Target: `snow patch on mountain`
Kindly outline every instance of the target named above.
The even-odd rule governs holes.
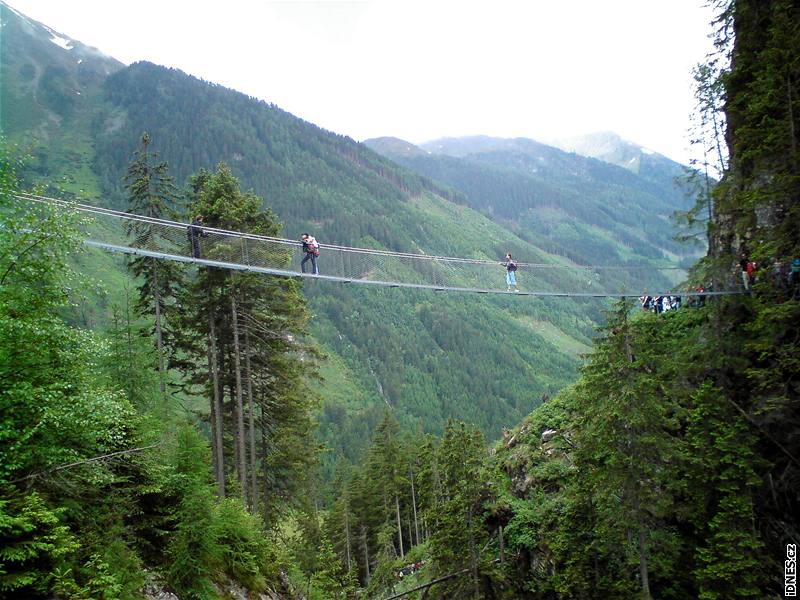
[[[68,39],[59,36],[52,32],[51,31],[52,36],[49,41],[67,50],[72,50],[72,41]]]

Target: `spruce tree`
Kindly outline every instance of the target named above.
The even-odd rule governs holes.
[[[598,508],[602,526],[611,535],[617,537],[620,547],[628,546],[637,558],[639,582],[642,598],[651,598],[649,559],[655,545],[652,541],[653,531],[660,528],[661,519],[670,511],[670,496],[664,493],[666,483],[665,476],[680,457],[679,442],[677,438],[679,409],[671,397],[665,394],[657,374],[658,366],[665,348],[652,343],[653,336],[635,331],[628,316],[630,303],[620,302],[605,329],[611,334],[599,341],[578,387],[580,420],[579,457],[588,468],[585,472],[592,490],[592,497]],[[639,319],[638,325],[643,328],[656,328],[655,319]]]
[[[279,499],[290,497],[309,483],[307,472],[315,459],[316,447],[309,437],[312,427],[311,412],[316,400],[306,390],[305,379],[313,372],[317,351],[302,342],[308,317],[298,283],[290,279],[253,274],[234,273],[221,269],[202,267],[187,294],[184,304],[193,307],[183,324],[194,333],[188,339],[208,340],[207,346],[187,343],[183,351],[194,355],[193,381],[206,387],[209,398],[215,468],[218,486],[222,489],[227,471],[235,473],[240,494],[253,511],[258,506],[268,522],[288,506]],[[236,179],[226,165],[220,164],[215,172],[201,171],[191,180],[190,213],[203,215],[207,226],[269,236],[279,235],[280,227],[271,211],[262,209],[263,200],[250,192],[242,192]],[[203,252],[212,257],[229,249],[230,240],[210,235]]]
[[[165,314],[172,309],[177,291],[182,284],[183,272],[178,263],[147,257],[136,256],[128,261],[128,269],[140,281],[138,307],[142,314],[151,315],[154,319],[153,332],[155,336],[157,355],[157,365],[162,396],[166,393],[166,347],[173,347],[170,323]],[[141,139],[141,145],[125,176],[125,188],[128,194],[128,212],[156,219],[166,219],[175,215],[178,190],[168,172],[169,166],[165,161],[158,162],[158,153],[150,151],[151,137],[145,132]],[[134,247],[146,247],[151,244],[160,244],[155,238],[164,236],[164,229],[147,222],[131,221],[127,228]]]

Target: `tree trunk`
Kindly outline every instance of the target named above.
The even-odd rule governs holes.
[[[261,447],[262,475],[263,481],[262,485],[263,499],[263,513],[265,516],[265,522],[267,521],[269,496],[268,475],[268,457],[267,434],[267,414],[264,406],[262,404],[261,411]]]
[[[219,368],[216,344],[215,320],[212,312],[209,317],[209,364],[213,389],[211,408],[212,445],[214,468],[217,485],[217,493],[220,498],[225,498],[225,481],[223,435],[223,420],[219,374]]]
[[[467,523],[469,534],[470,558],[470,566],[473,583],[473,588],[474,598],[476,599],[480,598],[480,592],[478,576],[477,562],[477,558],[475,545],[474,532],[472,524],[473,518],[472,509],[471,507],[468,511]]]
[[[245,435],[243,402],[241,368],[240,349],[238,327],[238,321],[235,296],[231,293],[231,306],[232,324],[234,347],[234,362],[236,397],[235,408],[236,428],[235,437],[235,441],[237,449],[237,469],[239,473],[239,479],[241,486],[243,499],[247,504],[247,465],[244,439]]]
[[[401,558],[404,558],[405,553],[404,552],[402,533],[401,519],[399,502],[399,498],[397,494],[395,495],[396,511],[397,523],[397,527],[399,546]]]
[[[419,544],[420,542],[420,536],[417,512],[415,491],[414,478],[413,467],[410,467],[410,475],[411,483],[412,499],[413,515],[414,525],[416,537],[416,543]]]
[[[642,589],[642,596],[643,600],[650,600],[651,598],[649,583],[649,578],[645,544],[646,542],[644,529],[639,525],[638,532],[638,547],[640,563],[640,573]]]
[[[364,550],[365,560],[366,576],[365,580],[365,584],[369,582],[371,576],[370,567],[368,548],[368,543],[366,527],[363,524],[361,528],[362,534],[362,541]]]
[[[792,95],[791,80],[789,76],[787,76],[788,115],[791,152],[792,156],[791,158],[792,162],[791,167],[795,172],[797,168],[797,145],[793,109],[793,100]]]
[[[245,332],[245,361],[247,384],[248,408],[249,446],[251,472],[250,475],[250,483],[251,487],[250,494],[250,506],[251,512],[255,514],[257,511],[258,498],[257,487],[257,470],[256,466],[257,462],[256,449],[255,426],[255,404],[253,396],[252,374],[251,365],[249,335],[249,331],[246,327]]]
[[[498,529],[499,543],[499,554],[500,562],[503,563],[505,562],[505,552],[504,541],[503,528],[501,524]]]
[[[349,497],[345,505],[345,511],[344,515],[345,521],[346,548],[346,556],[348,572],[350,571],[351,567],[351,545],[349,523]]]
[[[161,308],[161,300],[157,267],[157,264],[153,270],[153,295],[155,310],[155,325],[157,348],[159,377],[160,381],[160,390],[162,395],[162,399],[166,399],[166,393],[165,370],[163,348],[163,338]]]
[[[134,368],[133,351],[132,332],[130,310],[130,294],[126,284],[126,334],[128,346],[128,363],[127,376],[126,376],[130,398],[134,398],[133,385],[133,378]]]

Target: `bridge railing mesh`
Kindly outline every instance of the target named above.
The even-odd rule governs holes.
[[[195,259],[286,274],[313,274],[313,260],[307,260],[300,241],[257,235],[202,226],[194,230],[189,224],[131,214],[93,206],[63,202],[52,198],[24,194],[16,197],[19,202],[27,203],[31,210],[59,209],[77,211],[91,218],[85,232],[88,240],[101,247],[140,250],[167,258]],[[502,259],[473,259],[387,251],[379,249],[358,248],[322,243],[316,260],[319,276],[339,279],[438,288],[469,288],[474,290],[503,291],[507,289],[506,270]],[[520,291],[589,295],[636,295],[688,291],[687,287],[680,284],[686,273],[675,266],[629,265],[576,265],[560,258],[561,262],[543,264],[520,261],[515,275]]]

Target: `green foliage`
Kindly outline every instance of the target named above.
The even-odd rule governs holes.
[[[187,486],[182,492],[182,499],[175,516],[176,520],[175,530],[167,552],[169,559],[168,581],[175,589],[191,598],[214,598],[212,581],[220,560],[220,549],[216,547],[212,529],[214,505],[213,490],[206,482],[195,482],[191,486],[187,481]]]
[[[484,469],[486,458],[486,450],[483,437],[478,429],[465,423],[450,421],[447,425],[436,456],[439,484],[434,504],[426,508],[426,513],[431,520],[433,529],[430,542],[432,558],[435,562],[436,572],[443,575],[470,567],[474,570],[468,577],[442,584],[442,589],[437,591],[438,597],[477,597],[479,586],[477,578],[480,549],[484,547],[488,536],[483,523],[481,503],[485,478]]]
[[[258,518],[248,513],[239,499],[231,498],[216,502],[210,476],[208,446],[192,425],[185,425],[178,431],[172,461],[175,469],[171,485],[174,491],[181,499],[174,516],[174,530],[166,551],[169,561],[167,576],[169,582],[176,590],[190,598],[216,598],[213,585],[223,574],[254,591],[263,590],[270,557],[265,534]]]
[[[259,591],[266,588],[266,577],[276,578],[261,521],[236,500],[217,501],[210,476],[209,449],[193,424],[176,426],[172,410],[152,406],[158,383],[152,370],[152,341],[140,338],[135,314],[117,309],[108,338],[70,326],[59,315],[70,308],[71,290],[77,280],[69,265],[70,254],[79,251],[77,225],[67,212],[47,209],[23,210],[11,197],[17,188],[12,157],[4,151],[0,172],[3,226],[0,230],[0,272],[6,283],[0,287],[0,388],[0,482],[4,499],[0,504],[0,591],[35,598],[132,600],[140,596],[144,565],[164,573],[172,585],[188,597],[216,598],[215,583],[231,578]],[[308,404],[301,403],[287,415],[296,431],[309,431]],[[169,452],[150,455],[139,453],[169,431]],[[272,389],[298,385],[300,374]],[[297,463],[309,464],[308,456]],[[291,308],[278,314],[292,314]]]
[[[689,459],[694,495],[699,503],[696,524],[703,541],[697,548],[697,566],[694,574],[700,589],[699,597],[710,599],[729,597],[757,597],[762,596],[759,554],[763,544],[752,527],[755,516],[752,494],[760,481],[755,469],[764,468],[755,451],[756,441],[752,431],[734,414],[730,405],[724,398],[724,392],[707,383],[699,388],[694,395],[687,436],[691,451]]]
[[[252,274],[233,274],[222,269],[202,268],[182,293],[179,302],[182,306],[180,349],[186,359],[181,364],[185,377],[192,386],[202,385],[212,408],[219,399],[220,406],[211,410],[213,426],[219,428],[212,438],[218,457],[215,461],[218,483],[226,469],[236,474],[241,493],[250,507],[258,507],[269,522],[274,523],[280,514],[296,504],[297,493],[309,484],[308,475],[317,453],[312,437],[311,411],[317,406],[317,399],[306,391],[305,382],[314,376],[316,351],[303,341],[308,315],[298,282],[284,278],[268,278]],[[261,210],[262,200],[250,192],[242,192],[238,181],[226,165],[219,164],[216,172],[201,171],[191,180],[190,213],[203,215],[206,226],[248,231],[264,235],[278,235],[280,227],[271,211]],[[216,252],[215,241],[204,245],[203,252],[211,257]],[[233,440],[233,451],[224,447],[224,437],[229,432]],[[216,354],[217,379],[209,350]]]
[[[660,316],[645,314],[632,318],[621,304],[598,342],[579,382],[533,413],[520,429],[510,434],[496,456],[501,492],[491,511],[505,521],[509,547],[518,551],[532,570],[524,588],[542,598],[551,592],[566,598],[601,592],[605,597],[624,598],[643,593],[641,572],[647,569],[651,597],[763,597],[768,563],[760,535],[752,526],[756,516],[755,491],[762,478],[757,474],[767,466],[759,455],[757,438],[751,424],[741,419],[733,392],[713,384],[714,367],[723,355],[725,363],[737,364],[736,351],[722,352],[716,345],[710,312],[691,310]]]
[[[334,599],[338,598],[345,599],[356,598],[355,593],[357,586],[353,571],[347,571],[339,558],[335,553],[331,542],[327,537],[323,537],[319,548],[318,565],[313,577],[312,582],[318,592],[325,598]]]
[[[61,523],[58,512],[49,509],[38,494],[33,493],[16,499],[0,501],[0,591],[4,594],[23,594],[45,596],[53,579],[54,572],[65,563],[67,555],[78,549],[78,543],[67,527]]]
[[[111,572],[109,566],[99,554],[92,554],[87,561],[80,569],[82,578],[86,581],[86,585],[79,585],[68,570],[55,570],[53,592],[59,596],[71,600],[120,600],[123,587],[116,573]]]
[[[248,590],[261,591],[265,588],[265,572],[268,567],[270,556],[266,538],[260,519],[244,510],[242,504],[238,499],[228,498],[220,503],[217,509],[217,520],[215,527],[216,544],[220,547],[222,562],[225,571],[236,581],[246,586]]]

